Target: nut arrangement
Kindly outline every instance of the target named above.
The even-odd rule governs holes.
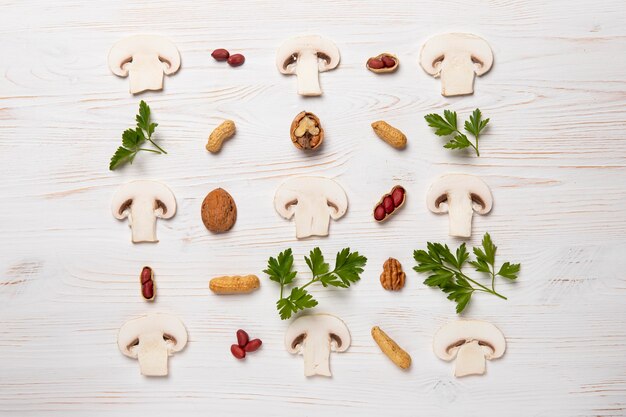
[[[337,220],[346,214],[348,206],[347,193],[332,178],[303,176],[288,178],[276,191],[273,205],[280,216],[295,223],[297,239],[329,235],[330,219]],[[494,57],[487,42],[475,35],[452,33],[435,36],[422,46],[419,65],[431,76],[441,78],[441,95],[446,96],[472,94],[474,79],[490,70]],[[310,282],[283,294],[284,286],[292,283],[295,276],[291,249],[285,250],[276,258],[270,257],[266,274],[281,285],[277,307],[282,318],[286,319],[306,308],[314,308],[318,303],[304,288],[313,283],[344,288],[359,280],[367,259],[348,248],[338,252],[334,271],[325,260],[319,248],[315,248],[305,260],[314,275]],[[121,327],[118,337],[118,347],[123,354],[138,360],[141,373],[148,376],[168,375],[168,357],[183,349],[187,342],[187,330],[179,318],[166,314],[154,314],[131,320]],[[115,75],[129,78],[131,94],[162,89],[164,76],[173,74],[180,69],[180,54],[173,43],[162,37],[137,35],[120,41],[110,50],[108,66]],[[456,358],[455,377],[485,373],[485,360],[497,359],[504,354],[506,344],[503,334],[493,324],[477,320],[460,320],[447,323],[434,335],[433,352],[445,362]],[[350,332],[344,320],[329,314],[300,315],[293,320],[285,333],[285,349],[290,353],[304,356],[304,376],[331,376],[329,361],[331,352],[344,353],[351,344]],[[133,243],[158,242],[156,231],[157,218],[170,219],[176,212],[176,200],[169,187],[155,181],[139,180],[123,185],[114,196],[111,208],[113,216],[120,220],[128,219]],[[493,203],[490,189],[480,178],[466,174],[447,174],[434,181],[426,197],[428,208],[434,213],[448,213],[450,236],[471,237],[472,213],[487,214]],[[320,73],[337,68],[340,60],[339,48],[330,40],[315,34],[287,39],[277,50],[276,67],[281,74],[296,76],[299,95],[320,96],[322,92],[319,80]],[[505,298],[491,289],[465,276],[460,269],[467,260],[464,243],[453,255],[447,245],[428,243],[428,251],[415,251],[416,272],[436,274],[426,279],[425,284],[438,287],[457,302],[457,312],[462,312],[469,300],[467,293],[453,291],[467,287],[446,281],[448,276],[478,285],[470,288]],[[123,144],[111,160],[111,171],[124,162],[131,163],[139,150],[167,154],[151,137],[157,124],[151,122],[149,107],[142,100],[136,128],[123,132]],[[212,233],[223,233],[232,229],[237,219],[237,207],[233,198],[226,190],[217,187],[205,196],[201,208],[202,223]],[[464,129],[476,138],[473,144],[457,129],[456,113],[446,111],[443,118],[435,114],[427,115],[427,120],[437,135],[453,138],[445,147],[461,149],[472,146],[479,157],[478,137],[488,123],[477,108]],[[319,149],[324,140],[324,130],[318,117],[312,112],[302,111],[291,121],[290,138],[296,148],[306,151]],[[208,287],[216,295],[248,294],[261,288],[257,274],[213,277]],[[492,264],[493,276],[516,279],[520,264],[504,263],[496,275],[494,265],[495,249],[486,233],[482,249],[473,248],[478,260],[469,262],[483,272]],[[412,357],[378,326],[371,328],[371,336],[380,349],[395,365],[404,370],[411,367]],[[372,215],[377,223],[385,222],[403,206],[406,200],[406,188],[397,184],[375,204]],[[390,257],[384,262],[379,281],[386,291],[399,291],[405,286],[406,276],[398,259]],[[393,148],[401,150],[407,146],[407,135],[382,119],[371,124],[374,133]],[[211,132],[205,148],[215,155],[236,132],[235,121],[225,120]],[[237,343],[230,346],[230,353],[239,360],[258,350],[263,343],[259,338],[250,339],[247,332],[240,328],[236,333]],[[378,74],[393,73],[399,68],[399,57],[390,53],[382,53],[366,60],[366,69]],[[146,265],[139,274],[141,297],[148,302],[156,299],[156,288],[153,269]],[[236,67],[244,65],[245,57],[220,48],[210,53],[214,60]],[[140,148],[143,141],[148,141],[159,150]],[[445,261],[459,268],[453,273],[444,265]]]

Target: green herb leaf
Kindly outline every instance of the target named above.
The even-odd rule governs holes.
[[[122,145],[129,150],[135,151],[138,146],[143,142],[142,138],[138,135],[137,131],[133,129],[128,129],[123,132],[122,137]]]
[[[139,107],[139,113],[136,117],[137,125],[138,128],[146,131],[146,133],[149,129],[150,119],[150,114],[151,112],[149,106],[142,100]]]
[[[329,271],[329,264],[324,262],[324,258],[319,247],[315,247],[310,253],[310,257],[305,257],[305,260],[311,271],[314,276],[325,274]]]
[[[305,289],[294,287],[287,298],[282,298],[277,301],[277,306],[281,319],[284,320],[289,319],[293,314],[305,309],[317,306],[317,301],[313,299],[312,295],[308,293]]]
[[[119,147],[114,154],[110,160],[109,169],[112,170],[116,169],[119,166],[123,164],[128,161],[133,152],[123,147]]]
[[[482,239],[482,247],[473,247],[473,253],[477,259],[469,260],[470,255],[467,250],[465,244],[461,245],[453,252],[446,244],[427,242],[427,250],[415,250],[413,255],[417,265],[413,268],[416,272],[429,274],[424,283],[425,285],[438,288],[447,294],[447,298],[456,303],[456,311],[461,314],[470,302],[472,296],[476,291],[488,293],[504,299],[507,298],[495,291],[495,277],[500,276],[512,280],[516,279],[521,265],[505,262],[497,273],[495,273],[495,259],[497,248],[492,241],[490,236],[487,232]],[[479,272],[487,273],[491,278],[491,289],[463,273],[463,268],[467,262]]]
[[[453,138],[447,143],[444,146],[444,148],[449,149],[461,149],[466,148],[472,146],[471,142],[469,140],[466,135],[463,134],[459,134]]]
[[[294,259],[292,254],[292,250],[289,248],[279,254],[277,259],[270,257],[268,261],[268,266],[263,272],[270,276],[271,280],[279,283],[283,286],[291,283],[297,274],[297,271],[292,271]]]
[[[272,281],[278,282],[281,286],[280,298],[277,302],[277,308],[282,319],[288,319],[295,313],[302,310],[315,307],[318,303],[305,288],[316,282],[321,283],[324,287],[331,286],[342,288],[347,288],[353,283],[359,280],[367,259],[356,252],[350,252],[349,248],[344,249],[337,254],[335,268],[331,271],[328,263],[324,262],[324,257],[320,249],[316,247],[310,251],[309,256],[304,258],[313,275],[312,279],[302,286],[293,288],[288,296],[283,295],[285,286],[292,284],[298,272],[293,271],[293,257],[291,249],[287,249],[279,254],[277,258],[269,257],[268,266],[264,271]]]
[[[113,156],[109,165],[109,169],[113,170],[127,162],[132,163],[137,153],[141,151],[145,151],[155,153],[166,153],[163,149],[156,144],[151,138],[157,125],[156,123],[150,123],[150,107],[142,100],[140,104],[139,112],[136,116],[137,125],[136,129],[129,128],[124,131],[122,135],[122,147],[118,148]],[[141,148],[141,145],[147,140],[159,150]]]
[[[508,279],[515,280],[520,270],[520,264],[510,264],[509,262],[505,262],[497,273],[496,275],[501,276]]]
[[[437,114],[428,114],[424,117],[429,126],[435,128],[435,134],[439,136],[444,136],[455,135],[443,147],[447,149],[463,149],[471,147],[475,150],[477,156],[481,156],[478,147],[480,135],[489,122],[489,119],[482,119],[482,112],[477,107],[470,116],[469,121],[464,121],[464,129],[475,138],[473,143],[466,135],[459,131],[456,112],[445,110],[443,117]]]
[[[429,126],[436,129],[435,134],[439,136],[446,136],[451,134],[457,131],[456,126],[450,123],[438,114],[427,114],[425,118]],[[456,114],[454,117],[455,124],[456,122]]]

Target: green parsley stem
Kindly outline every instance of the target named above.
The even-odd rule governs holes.
[[[455,274],[459,274],[468,281],[480,287],[481,288],[474,289],[476,290],[493,294],[505,300],[508,298],[498,293],[493,289],[491,289],[483,285],[464,274],[459,270],[455,270],[444,265],[441,265],[443,269],[445,269]]]
[[[167,154],[167,152],[159,146],[152,140],[149,138],[146,139],[151,143],[157,148],[162,152],[160,153]]]
[[[161,152],[155,150],[144,148],[137,148],[138,150],[151,152],[159,154],[161,154]]]

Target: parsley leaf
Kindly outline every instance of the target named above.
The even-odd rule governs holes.
[[[356,252],[351,252],[348,247],[337,253],[334,270],[330,271],[330,265],[326,262],[320,249],[317,247],[310,251],[309,256],[304,257],[308,267],[311,271],[313,278],[302,286],[293,288],[288,296],[284,296],[285,287],[293,282],[297,274],[293,269],[293,257],[291,249],[287,249],[280,253],[277,258],[269,257],[268,266],[263,272],[267,274],[271,280],[280,284],[280,297],[276,304],[281,320],[289,319],[293,314],[305,309],[315,307],[318,303],[305,288],[314,283],[319,282],[325,287],[332,286],[342,288],[346,288],[359,280],[367,259]]]
[[[291,283],[297,274],[297,271],[293,271],[293,264],[294,260],[291,249],[287,249],[278,255],[277,259],[270,257],[268,261],[268,268],[262,272],[266,273],[269,276],[271,280],[279,283],[283,286]]]
[[[318,302],[313,299],[312,295],[302,288],[294,287],[287,298],[282,298],[277,301],[277,306],[281,319],[284,320],[289,319],[293,314],[305,309],[317,306]]]
[[[150,107],[142,100],[139,107],[139,114],[136,115],[137,127],[134,129],[130,128],[124,131],[122,135],[122,146],[118,148],[112,157],[108,169],[113,170],[127,162],[132,163],[137,153],[141,151],[163,154],[167,153],[152,140],[152,135],[155,129],[158,124],[150,122]],[[140,146],[147,140],[159,150],[143,148]]]
[[[504,263],[496,273],[495,260],[497,248],[492,241],[490,236],[487,232],[482,239],[482,247],[474,247],[472,252],[476,255],[474,260],[469,261],[469,255],[465,243],[461,244],[453,253],[447,245],[437,243],[427,242],[427,250],[414,250],[414,258],[417,264],[413,269],[419,273],[426,273],[430,275],[424,280],[425,285],[438,288],[447,294],[447,298],[457,304],[456,309],[457,313],[463,312],[475,291],[489,293],[506,300],[504,296],[495,291],[495,277],[499,276],[511,280],[515,280],[520,270],[520,264]],[[463,268],[466,263],[470,264],[479,272],[488,274],[491,278],[491,288],[484,285],[469,277],[463,272]]]
[[[447,149],[462,149],[472,147],[475,151],[477,156],[481,156],[478,148],[479,144],[479,138],[482,132],[486,127],[491,119],[482,119],[482,112],[477,108],[471,113],[469,121],[464,121],[464,130],[475,137],[475,142],[470,141],[466,135],[460,131],[457,125],[457,113],[449,110],[444,110],[444,117],[437,114],[428,114],[424,117],[429,126],[435,128],[435,134],[439,136],[449,136],[453,134],[456,135],[443,146]]]

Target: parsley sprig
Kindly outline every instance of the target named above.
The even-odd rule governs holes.
[[[489,118],[483,120],[481,111],[477,107],[472,114],[469,121],[464,121],[464,130],[471,134],[475,139],[475,143],[472,143],[465,134],[460,131],[457,124],[457,113],[449,110],[444,110],[444,116],[436,114],[429,114],[424,117],[429,126],[436,129],[435,134],[439,136],[445,136],[456,135],[444,145],[444,148],[451,149],[461,149],[470,147],[474,148],[477,156],[480,156],[479,148],[479,138],[482,132],[486,127],[490,120]]]
[[[150,107],[142,100],[139,107],[139,112],[136,116],[136,120],[137,124],[135,129],[130,128],[124,131],[122,135],[122,144],[115,152],[110,161],[109,169],[113,170],[127,162],[132,163],[137,153],[143,151],[161,154],[166,154],[168,153],[153,141],[152,136],[158,123],[151,123],[150,116]],[[159,150],[145,148],[141,147],[147,141]]]
[[[263,271],[271,280],[280,284],[280,297],[276,305],[282,320],[289,319],[293,314],[306,309],[315,307],[318,303],[305,288],[317,282],[321,283],[324,287],[332,286],[342,288],[348,288],[352,284],[360,280],[360,276],[367,261],[366,257],[362,256],[357,252],[350,252],[349,247],[337,252],[334,269],[330,271],[330,265],[324,261],[324,257],[320,249],[316,246],[310,253],[308,257],[304,257],[307,265],[311,271],[313,278],[300,287],[293,287],[289,293],[286,287],[292,284],[297,275],[297,271],[292,270],[294,260],[291,248],[280,253],[277,258],[269,257],[267,269]]]
[[[520,270],[520,264],[503,263],[496,273],[495,258],[497,248],[492,241],[490,236],[487,232],[482,239],[482,247],[474,247],[473,252],[476,259],[468,262],[469,255],[464,242],[453,254],[448,246],[438,243],[427,242],[427,250],[414,250],[414,258],[418,265],[412,268],[419,273],[428,273],[432,274],[423,282],[428,286],[440,288],[444,292],[448,294],[448,299],[457,303],[456,312],[461,313],[466,307],[475,291],[488,293],[506,300],[507,298],[495,291],[496,276],[515,281]],[[490,288],[467,276],[462,270],[466,262],[474,267],[476,271],[488,274],[491,279],[491,284]]]

